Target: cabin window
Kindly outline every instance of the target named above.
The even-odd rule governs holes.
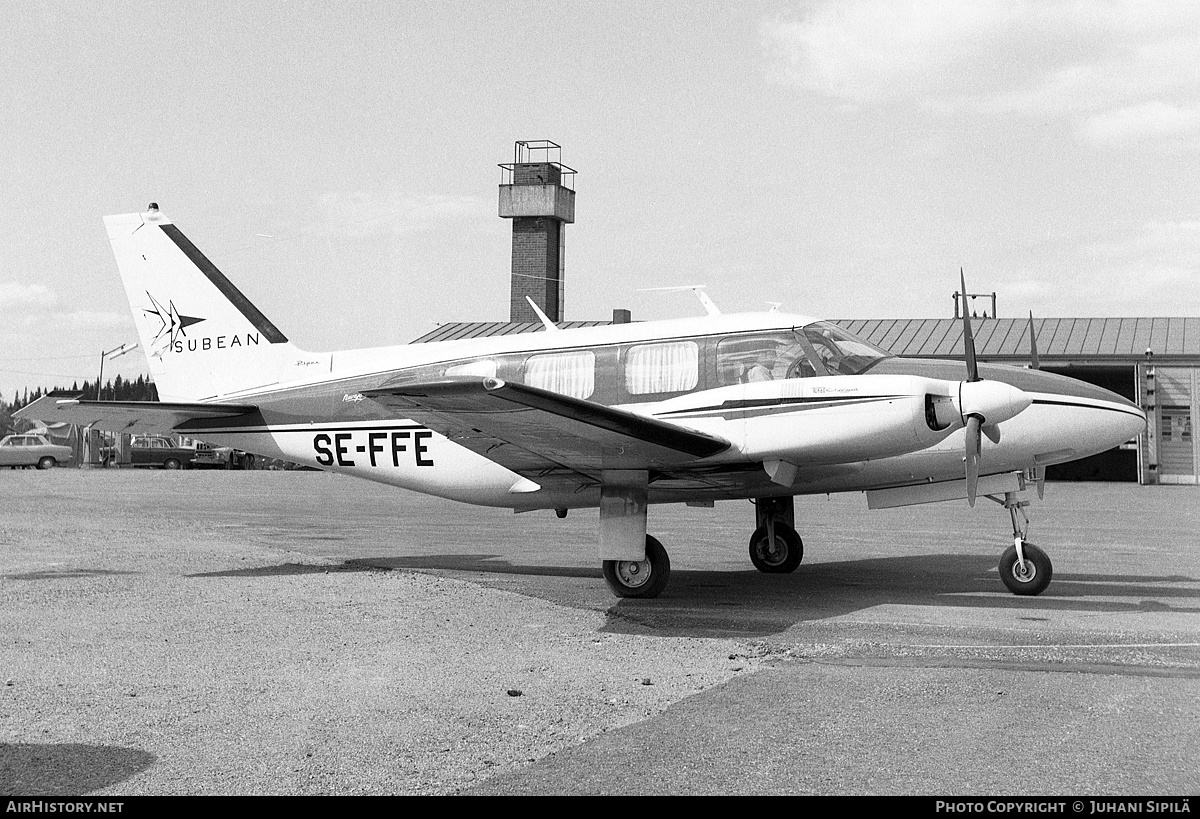
[[[495,360],[487,359],[455,365],[447,368],[445,372],[445,376],[465,376],[496,377],[497,367]]]
[[[590,351],[574,351],[565,353],[534,355],[526,360],[524,384],[573,397],[583,399],[589,398],[593,394],[595,387],[595,354]]]
[[[629,349],[625,363],[625,389],[632,395],[683,392],[694,389],[698,384],[699,361],[699,349],[697,343],[689,341],[639,345]]]

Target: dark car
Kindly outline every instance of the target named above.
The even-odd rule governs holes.
[[[132,438],[130,446],[130,464],[134,466],[179,469],[189,467],[195,456],[195,450],[190,447],[178,446],[174,440],[165,436],[151,435],[141,435]]]

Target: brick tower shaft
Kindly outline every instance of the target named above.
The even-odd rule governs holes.
[[[574,190],[563,183],[572,181],[575,171],[558,162],[561,147],[551,141],[517,141],[514,148],[514,162],[500,165],[504,173],[499,192],[499,216],[513,220],[512,266],[510,322],[537,322],[539,318],[527,302],[528,295],[552,321],[562,321],[564,313],[563,290],[565,225],[574,222]]]

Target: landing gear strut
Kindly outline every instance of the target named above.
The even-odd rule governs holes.
[[[1029,505],[1027,501],[1018,501],[1014,492],[1006,492],[1003,501],[993,498],[1008,510],[1013,524],[1013,546],[1008,547],[1000,558],[999,567],[1000,578],[1009,591],[1017,595],[1028,596],[1038,595],[1045,590],[1051,581],[1053,572],[1052,562],[1046,553],[1025,539],[1028,531],[1029,521],[1024,509]]]
[[[755,501],[757,528],[751,537],[749,544],[749,556],[755,568],[764,573],[789,573],[795,571],[803,559],[803,542],[794,527],[794,503],[792,497],[759,499]]]

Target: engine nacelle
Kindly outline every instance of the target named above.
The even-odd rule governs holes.
[[[894,456],[925,449],[946,437],[963,423],[934,426],[929,421],[928,396],[947,397],[957,388],[957,384],[913,376],[865,375],[792,380],[783,384],[795,395],[778,395],[779,402],[768,410],[745,413],[741,453],[750,459],[781,460],[801,465],[854,462]],[[780,392],[780,384],[746,385],[744,401],[762,405],[769,391]]]

